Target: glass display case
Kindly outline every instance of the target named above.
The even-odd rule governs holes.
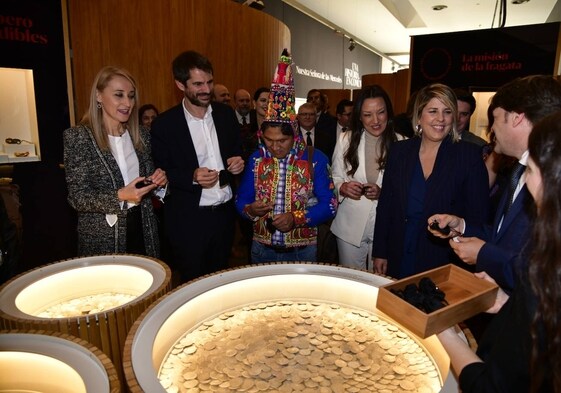
[[[0,68],[0,164],[36,161],[41,160],[41,153],[39,139],[33,75],[33,71],[28,69]]]

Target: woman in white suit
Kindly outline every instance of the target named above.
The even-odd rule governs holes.
[[[392,105],[387,93],[378,85],[364,87],[359,98],[354,104],[350,130],[340,134],[333,156],[333,178],[338,195],[339,203],[337,214],[331,226],[332,233],[336,236],[340,262],[342,266],[368,270],[373,270],[367,264],[371,259],[372,244],[377,202],[381,189],[383,172],[388,151],[392,143],[403,138],[394,131],[392,119],[394,115]]]

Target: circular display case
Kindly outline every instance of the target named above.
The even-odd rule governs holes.
[[[113,362],[119,374],[122,375],[122,352],[127,334],[137,317],[152,303],[171,289],[171,272],[168,266],[156,259],[137,255],[119,254],[84,257],[66,260],[43,266],[24,273],[5,283],[0,289],[0,329],[41,330],[62,332],[84,339],[103,351]],[[76,311],[74,315],[65,315],[61,317],[44,317],[44,311],[58,305],[71,304],[78,299],[85,299],[100,296],[112,298],[113,294],[125,299],[124,303],[106,309],[96,306],[89,306]]]
[[[123,365],[128,387],[131,392],[166,392],[159,378],[159,373],[166,359],[178,341],[184,336],[209,320],[250,305],[280,301],[311,302],[315,304],[333,304],[377,315],[400,326],[375,308],[378,287],[390,283],[390,279],[366,272],[337,266],[306,263],[277,263],[279,264],[256,265],[220,272],[185,284],[155,302],[135,323],[126,340]],[[416,338],[404,328],[399,328],[405,332],[431,357],[437,371],[442,392],[458,392],[449,368],[449,358],[437,338],[433,336],[426,339]]]
[[[65,334],[57,332],[35,331],[0,331],[0,392],[23,392],[30,393],[34,392],[51,393],[121,393],[121,387],[115,367],[109,358],[97,348],[84,340]]]

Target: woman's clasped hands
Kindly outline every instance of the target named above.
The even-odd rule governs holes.
[[[381,189],[377,184],[367,183],[362,183],[355,181],[350,181],[342,184],[340,188],[340,192],[342,196],[355,200],[359,200],[363,195],[367,198],[371,200],[375,200],[379,198],[380,193]]]

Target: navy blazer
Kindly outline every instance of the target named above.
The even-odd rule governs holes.
[[[466,219],[466,230],[464,235],[478,237],[486,242],[477,255],[476,270],[486,272],[493,277],[501,288],[510,294],[515,286],[515,276],[525,258],[521,257],[522,253],[526,253],[530,250],[526,250],[531,233],[531,218],[533,205],[531,196],[525,185],[524,185],[507,213],[499,230],[499,224],[507,203],[508,193],[506,189],[501,198],[494,218],[493,225],[477,225]]]
[[[481,148],[473,144],[460,141],[455,143],[447,137],[440,145],[432,173],[426,181],[426,192],[422,219],[426,221],[432,214],[445,213],[468,217],[475,222],[484,223],[488,213],[489,197],[488,174],[481,156]],[[387,275],[400,279],[400,265],[403,254],[407,221],[406,214],[410,187],[415,166],[419,160],[419,153],[421,138],[414,138],[394,143],[389,153],[378,204],[373,243],[373,257],[388,259]],[[417,256],[414,269],[417,273],[449,263],[456,259],[446,239],[441,239],[434,236],[424,228],[419,234]]]
[[[169,183],[170,194],[166,200],[165,208],[172,204],[176,213],[191,209],[198,208],[203,187],[193,182],[193,176],[195,171],[199,166],[196,152],[185,117],[183,105],[179,104],[158,116],[153,123],[151,129],[153,158],[157,166],[165,170]],[[212,103],[212,115],[215,127],[224,168],[228,168],[227,159],[234,156],[241,156],[240,127],[233,109],[227,105],[219,103]],[[231,180],[232,176],[227,172]]]

